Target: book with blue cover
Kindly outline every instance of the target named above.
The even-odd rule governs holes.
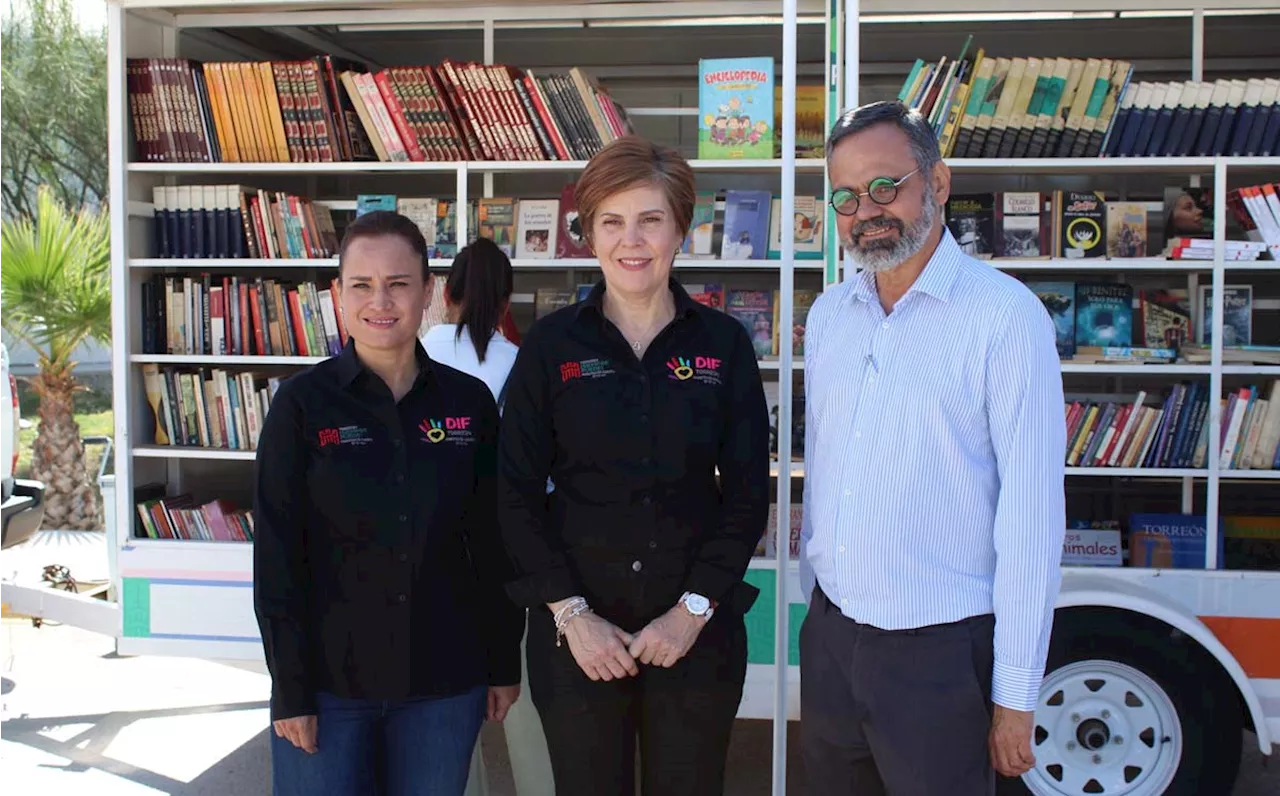
[[[727,260],[765,259],[768,251],[771,204],[771,192],[764,190],[728,190],[726,194],[724,228],[720,259]]]
[[[1079,346],[1127,347],[1132,345],[1133,301],[1132,287],[1127,284],[1093,283],[1078,283],[1076,287],[1075,343]]]
[[[1179,569],[1206,569],[1207,531],[1204,515],[1145,513],[1131,514],[1129,526],[1129,562],[1132,567]],[[1220,569],[1223,559],[1223,534],[1218,534],[1218,560]]]
[[[1040,298],[1054,323],[1057,348],[1060,358],[1070,358],[1076,352],[1075,329],[1076,306],[1074,282],[1046,282],[1026,282],[1027,287]]]

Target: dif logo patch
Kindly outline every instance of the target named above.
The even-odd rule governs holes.
[[[680,382],[692,380],[711,385],[720,385],[722,381],[721,372],[722,362],[720,358],[702,355],[695,356],[674,356],[666,363],[669,370],[669,378]]]
[[[468,444],[474,440],[473,433],[471,429],[472,419],[469,415],[468,416],[446,417],[442,419],[427,418],[420,422],[419,427],[425,434],[423,439],[427,442],[435,444],[448,440],[457,444]]]

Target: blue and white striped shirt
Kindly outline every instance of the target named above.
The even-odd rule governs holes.
[[[804,594],[811,595],[815,577],[826,595],[851,619],[885,629],[917,628],[989,613],[996,615],[992,701],[1014,710],[1034,710],[1044,669],[1058,589],[1065,522],[1064,471],[1066,432],[1061,374],[1052,321],[1037,296],[1017,280],[964,254],[946,230],[914,285],[886,316],[880,304],[874,276],[866,271],[825,291],[811,308],[806,330],[806,472],[800,564]]]

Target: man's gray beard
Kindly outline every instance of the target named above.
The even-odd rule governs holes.
[[[855,245],[851,236],[841,239],[841,243],[851,258],[860,268],[873,273],[878,273],[892,270],[919,252],[923,247],[940,210],[939,206],[931,194],[926,194],[922,202],[922,212],[915,222],[904,227],[896,241],[886,246],[883,241],[873,241],[871,248],[863,248]]]

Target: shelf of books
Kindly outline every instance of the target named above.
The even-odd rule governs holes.
[[[1155,33],[1136,37],[1134,20],[1113,16],[973,23],[874,21],[889,5],[864,0],[865,24],[828,0],[798,4],[828,24],[800,24],[789,49],[780,23],[721,26],[718,17],[740,15],[737,4],[662,3],[665,23],[635,5],[575,4],[538,10],[553,21],[611,15],[612,23],[529,29],[523,4],[477,4],[439,16],[357,0],[367,21],[305,3],[237,4],[235,12],[167,3],[171,18],[113,7],[112,197],[116,332],[117,502],[126,650],[257,658],[251,603],[251,475],[258,431],[281,380],[339,351],[347,338],[337,308],[336,251],[345,224],[368,209],[396,208],[424,229],[432,272],[447,269],[461,242],[489,236],[507,251],[517,271],[516,327],[579,300],[599,275],[578,224],[572,184],[590,156],[616,137],[635,131],[681,150],[694,166],[698,191],[693,223],[676,271],[695,298],[741,319],[754,341],[772,420],[776,502],[748,578],[762,593],[750,616],[752,677],[764,683],[786,649],[791,669],[804,605],[797,574],[804,465],[804,320],[823,287],[854,274],[834,235],[823,158],[824,135],[840,107],[894,96],[920,109],[933,125],[953,177],[945,223],[967,252],[1026,282],[1055,320],[1065,396],[1068,539],[1063,564],[1115,572],[1144,568],[1280,570],[1280,63],[1266,47],[1280,32],[1276,16],[1205,18],[1206,35],[1235,37],[1241,53],[1193,52],[1187,19],[1151,20]],[[742,715],[771,718],[774,702],[753,692]],[[784,151],[782,107],[794,102],[794,151]],[[305,54],[289,29],[316,26]],[[778,466],[780,437],[789,437],[791,468]],[[225,31],[255,28],[248,50]],[[795,95],[783,97],[787,74],[797,75]],[[1172,554],[1150,553],[1162,533]],[[1252,41],[1262,68],[1246,69]],[[862,30],[856,51],[842,42]]]

